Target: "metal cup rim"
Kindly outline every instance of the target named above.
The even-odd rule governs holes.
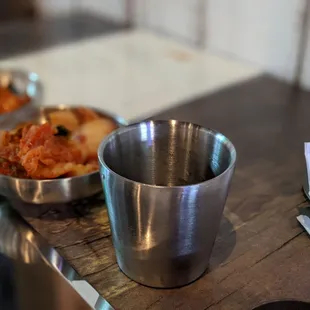
[[[184,188],[201,186],[202,185],[209,186],[219,178],[223,176],[227,173],[234,168],[236,162],[237,156],[236,150],[232,142],[224,135],[218,131],[213,129],[202,126],[191,122],[181,121],[172,119],[168,120],[151,120],[139,122],[123,127],[121,127],[114,131],[110,134],[101,142],[97,152],[99,163],[99,168],[101,172],[101,167],[105,167],[110,173],[127,181],[138,185],[142,185],[146,187],[156,188],[160,189],[173,188],[177,189]],[[232,158],[230,162],[228,167],[221,173],[213,178],[202,182],[192,184],[184,185],[165,186],[161,185],[155,185],[136,181],[125,177],[117,173],[108,166],[105,161],[103,157],[103,152],[105,148],[108,144],[114,137],[120,133],[125,133],[138,127],[143,123],[148,124],[152,122],[158,124],[175,122],[173,124],[184,125],[192,125],[204,131],[212,133],[214,135],[220,135],[225,139],[225,143],[228,147],[231,153]]]

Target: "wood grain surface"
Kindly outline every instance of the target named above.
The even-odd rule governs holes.
[[[218,236],[210,263],[210,270],[195,282],[182,288],[165,290],[153,289],[136,284],[121,273],[117,266],[111,240],[107,212],[101,199],[97,199],[76,204],[73,213],[63,217],[61,209],[51,212],[48,208],[42,211],[38,219],[33,218],[36,212],[29,216],[32,207],[28,206],[26,218],[72,265],[85,278],[114,306],[119,309],[185,309],[251,309],[259,303],[275,299],[290,298],[310,301],[310,241],[308,236],[299,225],[296,219],[298,208],[309,206],[302,193],[301,186],[305,170],[303,150],[303,142],[310,141],[310,93],[299,91],[281,82],[264,75],[256,79],[182,105],[156,116],[157,119],[174,119],[190,121],[219,130],[229,137],[235,145],[238,153],[237,167]]]

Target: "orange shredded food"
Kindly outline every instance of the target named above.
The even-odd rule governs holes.
[[[22,106],[30,101],[30,97],[26,95],[22,95],[20,96],[13,93],[9,88],[0,86],[0,114],[11,112],[18,109]]]
[[[93,172],[99,169],[98,162],[96,158],[97,149],[101,140],[112,131],[117,128],[115,122],[107,118],[100,118],[94,111],[84,108],[75,113],[79,126],[73,133],[65,128],[65,115],[59,115],[58,120],[52,119],[57,125],[50,123],[46,123],[41,125],[29,124],[25,124],[14,130],[2,132],[0,136],[0,173],[11,176],[23,178],[42,179],[52,179],[60,177],[69,177],[81,175]],[[103,121],[98,122],[99,119]]]

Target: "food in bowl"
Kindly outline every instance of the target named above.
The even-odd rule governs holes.
[[[7,112],[12,112],[20,108],[24,105],[30,102],[31,98],[26,94],[18,94],[14,87],[12,83],[10,83],[6,86],[2,85],[0,85],[0,114],[9,113]]]
[[[38,124],[31,122],[19,125],[15,129],[8,131],[2,131],[0,134],[0,173],[6,175],[19,178],[39,179],[53,179],[63,177],[70,177],[79,176],[100,170],[97,159],[97,149],[102,139],[118,127],[117,123],[109,117],[105,117],[88,108],[79,107],[77,108],[53,111],[46,115],[46,121],[42,124]]]

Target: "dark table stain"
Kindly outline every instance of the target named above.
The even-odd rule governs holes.
[[[309,291],[310,287],[310,241],[308,236],[298,224],[296,217],[299,207],[308,206],[301,191],[301,185],[305,168],[303,152],[303,143],[310,140],[310,93],[298,90],[282,82],[267,76],[263,76],[244,83],[195,100],[163,112],[154,118],[159,119],[175,119],[189,121],[219,130],[231,139],[235,145],[238,153],[237,166],[229,198],[227,202],[221,227],[211,259],[209,272],[192,284],[182,288],[167,290],[152,289],[136,284],[121,273],[117,266],[111,240],[107,212],[102,203],[82,217],[63,219],[27,219],[92,285],[118,309],[243,309],[250,309],[264,301],[279,299],[297,299],[310,301]]]

